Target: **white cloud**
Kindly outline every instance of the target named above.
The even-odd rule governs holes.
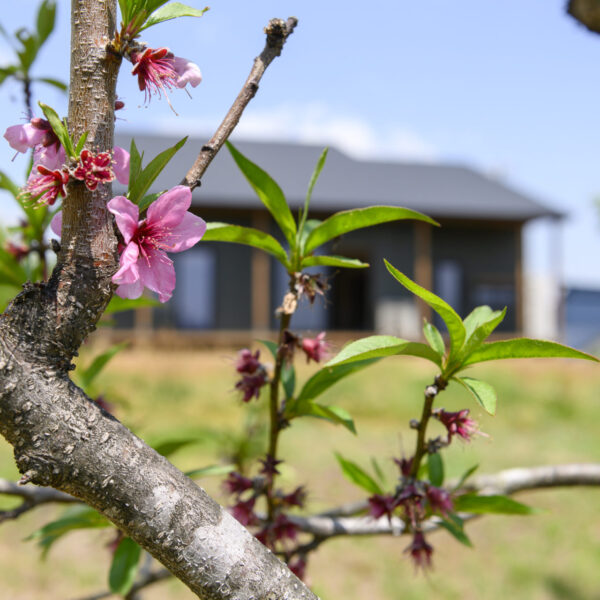
[[[255,109],[249,108],[242,118],[235,132],[235,137],[242,139],[281,141],[291,141],[310,144],[330,145],[357,158],[395,159],[424,162],[432,162],[437,159],[438,151],[434,146],[415,132],[402,126],[392,126],[384,131],[378,131],[365,119],[356,115],[340,113],[321,103],[313,103],[306,105],[285,104],[273,109]],[[171,134],[186,134],[192,131],[212,131],[219,123],[215,120],[206,118],[198,119],[168,119],[155,121],[155,127],[160,133]]]

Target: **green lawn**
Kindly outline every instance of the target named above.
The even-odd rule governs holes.
[[[464,548],[443,532],[433,535],[435,569],[427,575],[414,575],[413,566],[403,553],[408,538],[339,539],[326,543],[309,562],[308,581],[325,600],[404,600],[427,598],[459,599],[504,598],[598,600],[600,565],[600,489],[545,490],[520,496],[520,500],[546,510],[535,517],[489,516],[466,526],[476,549]],[[455,476],[476,463],[482,473],[511,467],[567,462],[600,462],[598,427],[600,420],[600,369],[593,363],[555,360],[508,362],[472,368],[472,374],[496,386],[499,398],[498,415],[493,418],[481,413],[462,388],[451,385],[436,404],[452,410],[468,406],[488,437],[478,436],[471,444],[454,444],[446,454],[447,477]],[[155,352],[127,351],[115,358],[98,380],[99,388],[116,406],[115,415],[147,441],[155,441],[171,437],[198,437],[198,443],[181,449],[171,457],[177,466],[186,470],[220,462],[224,454],[233,452],[246,421],[249,407],[241,404],[234,390],[234,352]],[[406,427],[409,419],[419,416],[423,387],[432,381],[434,370],[416,359],[389,358],[335,386],[322,399],[346,408],[355,419],[359,435],[317,420],[304,419],[283,434],[281,449],[286,465],[282,477],[291,485],[306,484],[312,511],[363,497],[360,491],[343,480],[333,455],[336,451],[366,467],[373,455],[393,474],[390,457],[412,452],[415,434]],[[46,508],[0,527],[0,572],[3,600],[72,599],[103,589],[110,557],[105,545],[112,537],[107,531],[77,532],[58,542],[44,563],[38,562],[39,550],[23,537],[60,512],[55,508]],[[175,581],[149,588],[144,599],[180,600],[195,597]],[[17,477],[9,446],[0,442],[0,477]],[[224,501],[217,478],[199,482],[220,501]],[[315,369],[302,365],[299,376],[302,380]],[[251,405],[255,412],[265,408],[263,399]]]

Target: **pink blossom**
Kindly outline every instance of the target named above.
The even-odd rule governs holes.
[[[134,299],[140,297],[145,286],[158,293],[160,302],[165,302],[170,298],[175,287],[175,272],[173,264],[165,252],[179,252],[189,249],[201,239],[206,229],[205,220],[187,211],[191,204],[191,190],[185,186],[176,186],[160,196],[148,209],[146,218],[139,221],[139,208],[125,197],[117,196],[108,202],[107,207],[115,216],[116,223],[123,237],[125,247],[120,257],[120,268],[113,277],[113,282],[119,285],[116,292],[121,297]]]
[[[432,510],[440,512],[444,516],[448,516],[446,515],[453,510],[453,503],[449,493],[445,489],[432,486],[428,486],[426,493],[426,495]]]
[[[448,434],[448,442],[451,441],[452,436],[457,435],[466,441],[470,441],[471,437],[477,432],[477,426],[476,422],[468,417],[469,409],[464,409],[457,412],[449,412],[442,409],[434,411],[433,416],[439,420],[446,427]]]
[[[253,525],[258,523],[258,518],[254,512],[255,498],[251,498],[248,500],[239,502],[230,508],[230,511],[234,518],[240,522],[243,526]]]
[[[238,373],[253,373],[262,365],[259,360],[260,352],[258,349],[254,354],[248,349],[242,349],[238,354],[238,358],[236,362],[236,369]]]
[[[138,85],[140,90],[145,91],[147,102],[153,93],[157,93],[160,97],[162,92],[173,87],[183,88],[188,83],[194,87],[201,83],[201,74],[197,65],[180,57],[176,57],[166,48],[160,48],[156,49],[146,48],[142,53],[132,53],[130,57],[133,64],[132,74],[138,76]]]
[[[417,570],[420,568],[424,570],[431,567],[431,557],[433,553],[433,547],[427,543],[422,532],[416,531],[414,534],[412,543],[405,549],[405,552],[409,552]]]
[[[302,350],[306,353],[308,363],[311,359],[318,363],[326,356],[329,346],[324,340],[325,332],[322,332],[314,338],[303,338],[302,343]]]
[[[30,148],[34,148],[34,157],[32,173],[35,178],[35,167],[41,165],[51,170],[59,169],[65,162],[65,152],[52,128],[47,120],[39,118],[32,118],[30,122],[23,125],[17,125],[7,128],[4,137],[8,141],[10,146],[19,152],[24,153]]]
[[[59,195],[63,198],[66,197],[66,185],[69,180],[69,173],[64,170],[51,170],[41,165],[37,166],[38,175],[30,178],[23,191],[32,198],[36,199],[41,203],[49,205],[54,204]]]
[[[60,211],[55,214],[50,223],[50,228],[52,232],[60,238],[62,231],[62,211]]]
[[[22,153],[26,153],[29,149],[41,144],[45,137],[46,133],[41,127],[37,127],[31,122],[21,125],[16,125],[8,127],[4,133],[4,137],[12,148]]]
[[[235,389],[243,392],[242,402],[249,402],[254,397],[259,398],[261,388],[268,383],[267,375],[263,368],[252,374],[243,374],[241,379],[235,384]]]
[[[130,155],[126,150],[118,146],[115,146],[113,152],[113,169],[117,180],[124,185],[128,185],[129,179]]]
[[[84,181],[85,185],[90,191],[94,191],[99,183],[107,184],[114,180],[115,176],[111,168],[112,159],[109,152],[104,152],[94,155],[90,150],[82,150],[78,165],[72,173],[74,178]]]

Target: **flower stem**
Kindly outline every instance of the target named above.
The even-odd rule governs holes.
[[[447,381],[439,375],[435,377],[434,384],[428,385],[425,389],[425,398],[421,418],[417,428],[417,438],[415,454],[413,460],[410,476],[416,479],[422,459],[427,453],[426,433],[428,422],[431,417],[433,403],[439,392],[444,390],[447,386]]]

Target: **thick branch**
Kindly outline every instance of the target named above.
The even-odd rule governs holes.
[[[567,12],[574,18],[594,33],[600,33],[600,0],[570,0],[568,3]]]
[[[280,54],[287,37],[291,35],[297,23],[297,18],[291,17],[286,22],[281,19],[272,19],[265,29],[267,38],[265,47],[259,56],[255,58],[253,66],[247,79],[241,91],[219,127],[208,143],[203,146],[194,164],[190,169],[180,184],[189,186],[192,190],[200,184],[201,179],[212,160],[229,137],[238,123],[245,108],[255,95],[258,89],[260,80],[270,63]]]

